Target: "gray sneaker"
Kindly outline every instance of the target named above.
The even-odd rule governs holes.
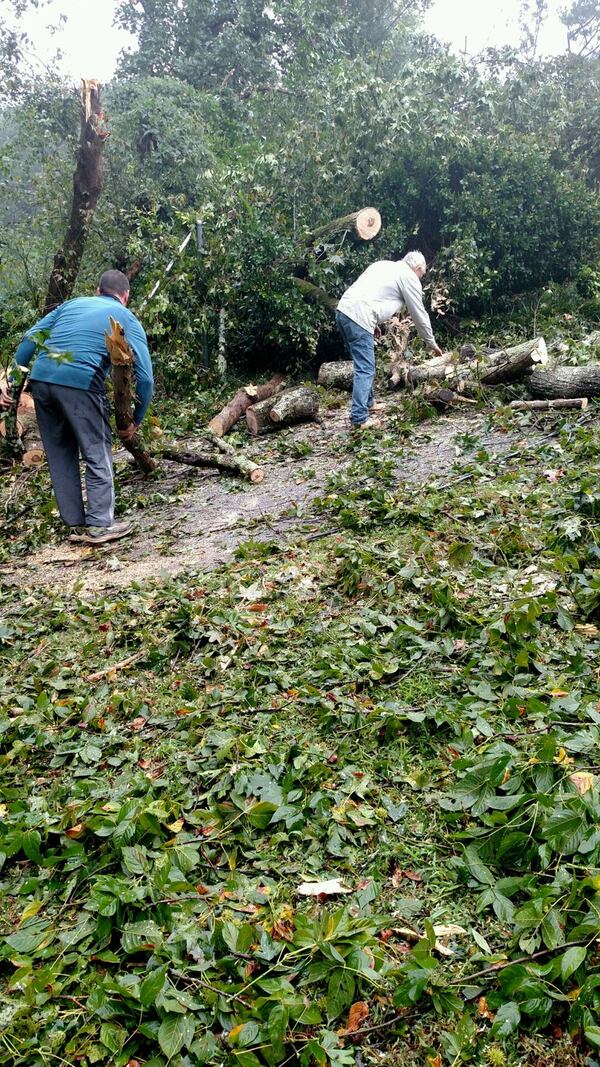
[[[87,526],[83,528],[81,533],[77,532],[73,532],[69,537],[69,541],[88,544],[100,544],[118,540],[127,536],[132,532],[133,528],[130,523],[115,523],[108,527],[103,527]]]

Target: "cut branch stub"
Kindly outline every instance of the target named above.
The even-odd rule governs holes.
[[[135,355],[125,338],[123,326],[110,316],[110,334],[104,332],[105,342],[111,360],[115,415],[117,430],[127,430],[133,421],[135,386]],[[131,440],[122,442],[123,446],[129,451],[142,471],[147,474],[156,469],[157,465],[155,461],[146,451],[136,432]]]

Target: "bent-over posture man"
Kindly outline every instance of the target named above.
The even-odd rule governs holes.
[[[369,411],[375,410],[373,392],[375,372],[374,334],[379,325],[405,309],[410,315],[421,338],[436,355],[443,355],[435,340],[429,317],[423,305],[421,280],[426,271],[425,257],[419,251],[411,251],[400,261],[383,260],[371,264],[345,292],[339,302],[336,313],[336,321],[354,364],[353,392],[350,417],[353,428],[366,429],[378,426],[377,420],[369,417]]]
[[[129,524],[114,522],[114,490],[109,412],[105,383],[110,367],[110,359],[105,345],[104,332],[110,332],[110,317],[122,324],[126,339],[134,352],[137,398],[132,425],[118,434],[124,440],[130,440],[147,411],[153,392],[153,373],[145,332],[136,317],[126,306],[129,296],[129,279],[118,270],[108,270],[102,276],[95,296],[71,299],[47,314],[28,331],[17,350],[14,363],[18,367],[28,367],[33,360],[30,377],[37,421],[47,458],[54,491],[62,519],[71,529],[69,540],[95,544],[119,539],[132,531]],[[84,507],[79,466],[80,454],[85,463],[86,503]],[[35,334],[50,331],[41,348],[36,344]],[[4,395],[1,406],[6,406],[8,398]]]

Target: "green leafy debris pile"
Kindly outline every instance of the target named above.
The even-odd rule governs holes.
[[[353,442],[351,466],[331,480],[319,507],[339,532],[310,544],[244,543],[234,564],[218,572],[136,587],[96,600],[54,592],[4,590],[0,687],[0,857],[2,864],[0,1063],[15,1066],[144,1064],[148,1067],[392,1064],[526,1063],[526,1033],[551,1042],[561,1031],[582,1047],[600,1045],[600,766],[598,446],[595,423],[555,424],[556,434],[499,463],[474,447],[471,476],[417,493],[396,484],[403,447],[392,435]]]

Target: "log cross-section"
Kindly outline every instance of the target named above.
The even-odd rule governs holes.
[[[135,355],[125,338],[123,326],[110,316],[110,334],[105,332],[105,341],[111,362],[116,426],[118,430],[127,430],[133,421],[135,389]],[[128,441],[122,441],[123,445],[131,454],[142,471],[147,474],[155,470],[157,466],[156,462],[146,451],[137,433]]]

